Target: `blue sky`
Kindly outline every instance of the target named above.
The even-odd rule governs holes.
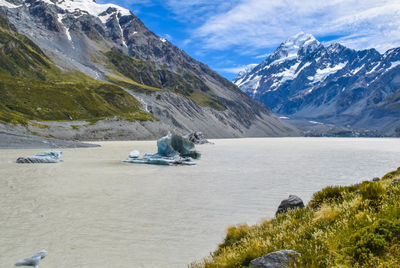
[[[194,58],[206,64],[227,78],[232,79],[245,66],[250,64],[259,63],[282,42],[301,31],[313,34],[318,40],[328,44],[334,42],[338,42],[355,49],[376,48],[381,52],[396,46],[400,46],[400,0],[331,0],[327,1],[315,0],[166,0],[129,0],[125,1],[113,0],[98,0],[99,3],[114,3],[129,9],[144,22],[147,27],[158,35],[165,38],[185,51]]]

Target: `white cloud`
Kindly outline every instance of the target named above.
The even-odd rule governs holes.
[[[275,0],[264,1],[260,0],[243,0],[228,10],[208,16],[204,23],[195,30],[192,38],[201,42],[205,49],[229,49],[238,47],[247,53],[252,50],[256,51],[262,48],[270,48],[276,46],[290,36],[302,31],[313,34],[318,37],[331,36],[345,36],[336,40],[344,44],[357,49],[375,47],[382,51],[394,46],[400,45],[400,0],[333,0],[329,1],[311,0],[293,0],[289,1]],[[209,2],[207,1],[181,1],[187,3],[187,8],[191,7],[189,2]],[[178,0],[171,0],[168,2],[175,2]]]
[[[241,0],[237,0],[225,1],[217,0],[213,1],[207,0],[184,0],[186,1],[178,0],[165,0],[164,5],[176,15],[178,20],[184,21],[192,23],[202,23],[206,21],[210,17],[219,14],[223,13],[235,7]]]
[[[268,57],[268,56],[272,54],[270,53],[266,53],[264,54],[258,55],[253,58],[258,59],[264,59]]]
[[[217,68],[217,71],[219,71],[233,74],[237,74],[243,71],[254,68],[255,67],[259,64],[255,63],[254,64],[250,64],[242,66],[227,68]]]

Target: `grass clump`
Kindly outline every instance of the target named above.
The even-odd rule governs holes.
[[[149,86],[144,85],[136,82],[128,78],[123,78],[112,76],[106,76],[107,80],[112,83],[120,86],[127,89],[142,93],[153,92],[161,91],[165,91],[165,89],[157,88]]]
[[[382,180],[390,180],[400,177],[400,166],[397,170],[389,173],[384,176],[383,176]]]
[[[312,199],[309,205],[314,209],[320,207],[322,204],[327,202],[330,203],[334,202],[335,203],[341,202],[343,201],[343,197],[348,193],[353,192],[357,189],[357,186],[329,186],[318,192],[314,194]]]
[[[400,184],[392,184],[393,179],[400,179],[400,170],[385,175],[383,180],[374,182],[365,182],[361,184],[347,187],[335,186],[328,187],[315,194],[313,198],[305,208],[294,210],[253,226],[241,225],[229,227],[226,237],[216,251],[199,263],[193,263],[190,267],[247,267],[251,260],[265,255],[271,252],[286,249],[294,250],[300,253],[292,267],[400,267],[400,201]]]
[[[364,182],[360,187],[360,193],[364,201],[370,201],[377,202],[381,201],[384,197],[386,190],[381,184],[379,184],[371,182]]]

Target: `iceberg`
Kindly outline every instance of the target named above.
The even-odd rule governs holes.
[[[176,134],[169,133],[164,137],[157,141],[158,151],[158,155],[165,157],[173,157],[177,155],[184,157],[190,157],[194,159],[200,158],[200,153],[195,150],[195,146],[193,142],[192,142],[187,138],[180,136]]]
[[[63,161],[61,160],[60,160],[62,153],[63,152],[57,151],[51,151],[47,152],[42,152],[37,154],[33,156],[19,157],[16,162],[17,163],[23,164],[30,163],[28,164],[37,163],[58,163]]]
[[[139,151],[135,150],[130,153],[128,159],[122,161],[128,163],[140,164],[163,165],[171,166],[172,165],[194,165],[197,163],[192,159],[198,159],[201,155],[195,148],[194,144],[186,138],[172,133],[168,133],[167,135],[159,139],[157,143],[158,150],[156,154],[145,154],[143,158],[139,158]]]

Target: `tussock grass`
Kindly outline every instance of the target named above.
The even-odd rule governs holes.
[[[393,179],[400,179],[400,169],[385,175],[381,181],[364,183],[347,187],[337,186],[328,187],[314,194],[313,198],[305,208],[294,210],[253,226],[242,225],[229,227],[225,240],[221,243],[216,251],[199,263],[193,263],[190,267],[247,267],[251,260],[277,250],[291,249],[301,253],[292,267],[400,267],[400,184],[392,184]]]
[[[165,91],[165,89],[157,88],[140,84],[128,78],[124,78],[112,76],[108,76],[106,77],[108,81],[115,84],[127,89],[142,93],[150,92]]]

